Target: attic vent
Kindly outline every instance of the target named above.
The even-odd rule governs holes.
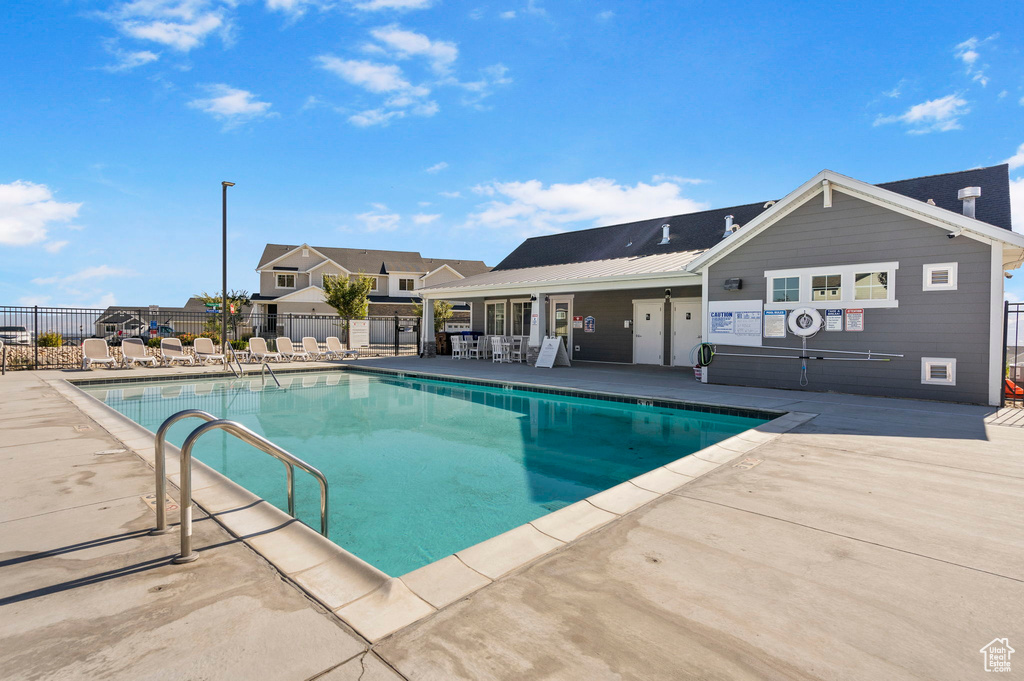
[[[309,249],[307,248],[303,248],[302,251],[302,257],[309,257]]]
[[[949,385],[955,385],[956,359],[952,358],[936,358],[922,357],[922,384]]]
[[[975,200],[981,196],[981,187],[967,187],[958,191],[958,199],[963,201],[963,214],[968,217],[975,218]]]
[[[659,245],[666,245],[670,243],[670,224],[662,224],[662,231],[663,235]]]
[[[923,291],[948,291],[957,289],[957,263],[928,264],[923,266]]]

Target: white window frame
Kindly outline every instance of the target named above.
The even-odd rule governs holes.
[[[408,292],[415,291],[415,278],[411,277],[398,277],[398,290]],[[410,288],[402,288],[402,282],[406,281],[410,282]]]
[[[956,386],[956,358],[948,358],[922,357],[921,364],[921,383],[925,385],[935,385]],[[945,365],[947,368],[947,373],[948,379],[944,380],[933,379],[929,376],[931,367],[936,365]]]
[[[766,283],[765,309],[783,309],[790,310],[806,306],[818,308],[843,307],[870,308],[897,308],[899,304],[895,296],[896,286],[896,271],[899,267],[899,263],[895,261],[876,263],[861,263],[849,265],[823,266],[777,270],[766,270],[764,274]],[[854,281],[856,273],[887,272],[887,299],[855,300]],[[840,299],[831,301],[812,301],[812,277],[838,274],[841,278]],[[799,298],[798,302],[773,302],[773,279],[799,277],[800,281]]]
[[[508,307],[507,300],[495,300],[491,301],[485,301],[484,329],[485,335],[505,335],[508,324]],[[490,317],[487,308],[491,306],[496,306],[501,305],[503,310],[502,321],[502,329],[497,333],[493,333],[486,328]]]
[[[951,263],[923,264],[923,291],[948,291],[957,290],[958,272],[958,262],[949,262]],[[949,273],[949,280],[947,284],[932,284],[931,279],[932,273],[938,270],[947,270]]]
[[[784,276],[776,275],[767,278],[768,284],[768,290],[766,298],[770,297],[773,300],[766,301],[772,304],[788,304],[789,301],[774,301],[774,295],[775,289],[774,282],[778,279],[790,279],[794,278],[798,280],[798,302],[801,295],[800,276]],[[788,291],[788,286],[786,290]]]
[[[525,305],[524,334],[519,335],[529,336],[532,309],[532,305],[529,298],[518,298],[508,300],[508,329],[510,334],[515,335],[514,332],[514,308],[516,304],[521,304]]]
[[[275,289],[296,289],[297,277],[295,272],[275,272]],[[280,276],[292,276],[292,286],[280,286]]]
[[[371,276],[372,282],[373,280],[373,285],[371,289],[370,288],[370,293],[374,293],[379,291],[379,284],[380,278],[375,276]]]

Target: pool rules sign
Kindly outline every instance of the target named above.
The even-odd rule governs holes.
[[[540,367],[551,368],[555,366],[570,366],[570,362],[568,358],[567,351],[560,338],[545,338],[542,343],[535,365],[535,367]]]

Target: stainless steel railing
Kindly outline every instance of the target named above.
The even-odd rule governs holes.
[[[179,490],[181,498],[180,509],[181,524],[180,554],[172,561],[176,563],[192,562],[199,556],[192,548],[192,519],[191,470],[192,450],[197,440],[206,433],[215,430],[223,430],[232,435],[285,463],[287,478],[288,514],[295,518],[294,468],[297,467],[313,476],[320,485],[320,532],[323,536],[328,537],[328,483],[322,472],[263,437],[237,422],[217,419],[208,413],[197,410],[186,410],[170,416],[158,429],[156,450],[158,471],[165,471],[163,440],[167,430],[174,422],[189,417],[198,417],[208,421],[191,432],[184,442],[181,451]],[[166,532],[166,515],[163,507],[167,480],[158,473],[157,492],[157,528],[154,533]]]
[[[268,363],[264,362],[261,368],[261,378],[265,382],[265,372],[269,372],[278,387],[280,388],[281,384],[273,370]]]

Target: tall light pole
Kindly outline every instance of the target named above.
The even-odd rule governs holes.
[[[233,187],[235,183],[223,181],[222,184],[222,309],[221,313],[222,317],[222,352],[226,357],[228,344],[227,337],[227,331],[228,327],[227,322],[228,315],[227,288],[227,193],[228,187]]]

